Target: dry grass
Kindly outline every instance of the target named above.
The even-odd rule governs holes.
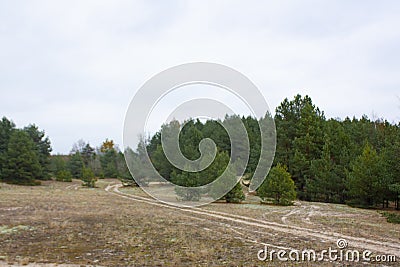
[[[105,186],[115,180],[100,180],[96,189],[81,188],[78,180],[75,187],[68,183],[48,182],[36,187],[24,187],[1,184],[0,192],[0,262],[27,264],[34,262],[112,266],[263,266],[275,266],[278,262],[261,262],[257,260],[257,251],[264,247],[254,241],[298,248],[311,247],[316,248],[326,248],[327,244],[316,239],[299,236],[295,237],[288,234],[254,230],[239,224],[228,224],[223,220],[191,215],[177,210],[154,206],[119,197],[104,191]],[[340,205],[329,205],[317,203],[301,203],[297,206],[289,207],[280,207],[249,203],[241,205],[213,204],[204,207],[205,210],[221,211],[276,222],[297,225],[304,227],[323,229],[380,240],[400,241],[400,226],[389,224],[377,212],[355,209]],[[125,192],[137,195],[146,196],[140,189],[124,189]],[[325,265],[331,266],[332,262]]]

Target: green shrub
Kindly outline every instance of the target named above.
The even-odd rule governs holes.
[[[229,191],[225,196],[225,198],[226,202],[231,203],[241,203],[244,199],[245,201],[245,195],[243,192],[241,183],[239,181],[232,190]]]
[[[386,216],[387,222],[391,223],[400,224],[400,214],[396,213],[387,212],[383,212],[381,213],[385,218]]]
[[[95,176],[92,170],[89,168],[84,167],[82,170],[82,176],[83,186],[90,187],[90,188],[94,188],[95,186],[95,182],[97,181],[97,177],[96,179]]]
[[[56,176],[56,181],[68,182],[72,182],[72,174],[68,171],[66,170],[62,170],[58,172]]]

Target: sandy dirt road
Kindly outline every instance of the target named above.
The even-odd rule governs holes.
[[[376,253],[394,255],[400,259],[400,242],[396,242],[380,241],[341,234],[342,233],[323,231],[286,224],[286,220],[292,214],[288,214],[282,218],[283,223],[269,222],[266,220],[261,220],[245,216],[232,214],[225,212],[207,210],[203,208],[182,208],[168,205],[146,197],[128,194],[120,192],[121,184],[110,184],[104,190],[123,198],[164,208],[178,210],[196,218],[208,218],[215,221],[215,223],[222,223],[233,230],[237,234],[236,238],[240,238],[249,242],[257,243],[280,249],[290,250],[289,249],[298,250],[296,248],[261,242],[260,238],[267,233],[273,232],[278,233],[289,234],[294,237],[309,237],[317,239],[324,243],[329,242],[334,243],[339,239],[344,239],[355,248],[362,250],[369,250]],[[311,208],[305,214],[304,220],[311,224],[310,218],[316,211],[319,207],[311,206]],[[304,209],[302,206],[298,209]],[[296,209],[292,213],[297,212]]]

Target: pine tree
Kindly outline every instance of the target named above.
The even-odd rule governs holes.
[[[63,155],[52,155],[50,159],[50,170],[53,176],[54,178],[55,176],[56,181],[71,182],[72,180],[72,175],[68,169],[67,171],[67,165]]]
[[[176,172],[175,169],[171,175],[172,182],[176,185],[178,185],[175,189],[176,194],[184,201],[199,201],[201,197],[201,190],[195,187],[199,186],[200,177],[200,174],[197,172],[186,172],[188,171]],[[178,187],[181,186],[183,187]]]
[[[311,161],[320,158],[323,145],[323,127],[325,120],[324,114],[312,102],[311,98],[308,96],[303,97],[297,94],[292,102],[286,98],[276,110],[275,120],[277,129],[277,148],[276,152],[275,163],[280,163],[285,165],[292,176],[298,190],[299,198],[309,200],[310,196],[305,192],[306,181],[310,176]]]
[[[84,164],[80,152],[77,152],[71,155],[69,160],[67,163],[67,168],[71,174],[73,178],[75,178],[80,179],[82,176],[82,170],[84,166]]]
[[[254,118],[249,116],[245,118],[243,116],[242,120],[246,128],[250,143],[250,151],[249,158],[245,174],[253,174],[258,164],[260,156],[261,146],[261,135],[259,126],[258,121]]]
[[[104,177],[111,178],[116,178],[120,177],[120,175],[118,171],[118,153],[113,140],[110,140],[106,139],[103,143],[100,149],[101,152],[100,157],[100,162],[102,170]],[[92,154],[88,148],[87,150],[87,156],[91,158]]]
[[[183,128],[181,130],[179,138],[179,143],[181,150],[182,154],[188,159],[191,160],[195,160],[199,158],[200,156],[199,145],[201,141],[203,138],[203,136],[200,130],[196,128],[196,126],[193,120],[190,120],[185,123]]]
[[[119,178],[124,186],[137,186],[137,184],[132,176],[128,167],[125,160],[125,156],[122,152],[118,152],[117,163],[117,169],[119,174]],[[125,152],[127,151],[126,149]]]
[[[386,134],[385,147],[382,151],[383,156],[384,168],[383,172],[390,177],[391,181],[389,188],[391,194],[388,196],[391,200],[395,202],[396,209],[400,209],[400,160],[399,162],[400,154],[400,124],[398,125],[390,126]]]
[[[367,142],[364,147],[362,154],[354,161],[351,172],[349,174],[349,180],[348,184],[349,188],[349,192],[351,199],[348,204],[360,205],[366,207],[371,207],[383,202],[385,199],[385,195],[389,194],[389,186],[391,183],[390,179],[383,170],[383,160],[373,147]]]
[[[311,198],[312,201],[335,202],[340,202],[341,194],[344,189],[345,184],[343,183],[342,179],[339,175],[337,166],[332,159],[332,155],[330,149],[330,142],[328,136],[325,145],[324,145],[321,159],[313,160],[311,163],[311,167],[310,171],[311,173],[310,178],[307,179],[305,189],[307,193]]]
[[[229,153],[230,153],[230,141],[229,136],[227,133],[220,120],[207,120],[201,130],[203,138],[211,138],[219,149],[221,151],[225,151]]]
[[[133,173],[135,181],[141,186],[147,186],[150,181],[154,175],[154,171],[152,165],[148,156],[146,152],[146,144],[147,146],[146,140],[140,136],[136,151],[134,151],[129,147],[126,148],[124,152],[127,161],[126,161],[130,171]]]
[[[156,148],[151,157],[151,161],[158,172],[164,179],[169,180],[171,179],[171,174],[174,167],[168,160],[165,155],[164,151],[161,144],[158,144]]]
[[[107,149],[100,157],[100,161],[104,175],[105,177],[110,178],[118,178],[119,174],[117,165],[118,157],[117,151],[114,149]]]
[[[51,144],[49,138],[45,136],[45,132],[44,131],[40,131],[38,127],[34,124],[32,124],[24,128],[24,131],[26,131],[33,141],[35,145],[35,151],[37,155],[42,171],[42,172],[41,176],[37,178],[39,179],[44,180],[49,180],[50,178],[50,152],[52,151]]]
[[[89,166],[90,162],[95,159],[96,155],[95,150],[93,147],[92,148],[88,142],[82,149],[81,154],[83,161],[85,165],[85,166]]]
[[[225,196],[225,198],[226,202],[231,203],[239,203],[245,200],[245,196],[243,192],[242,186],[239,180],[238,182],[233,189],[230,190]]]
[[[257,189],[257,193],[260,198],[264,201],[268,198],[272,198],[274,203],[284,205],[291,205],[293,200],[295,200],[296,196],[295,185],[290,175],[287,171],[286,167],[279,164],[277,166],[273,167],[265,180],[261,186]]]
[[[6,163],[7,159],[6,155],[8,148],[9,141],[10,137],[15,129],[15,125],[12,121],[8,120],[5,116],[0,121],[0,180],[3,178],[2,171]]]
[[[236,176],[236,169],[235,165],[228,165],[230,159],[227,152],[219,152],[210,167],[205,170],[204,174],[200,174],[201,177],[207,176],[208,178],[207,182],[211,182],[218,178],[223,174],[225,175],[218,180],[217,180],[211,188],[208,194],[216,200],[221,199],[225,200],[229,203],[239,203],[245,199],[245,195],[244,195],[240,181]],[[235,185],[230,191],[224,194],[224,193],[228,187],[233,186],[231,185]]]
[[[62,171],[67,170],[67,166],[66,161],[67,156],[59,155],[52,155],[50,158],[50,170],[53,176],[55,176],[58,172]]]
[[[90,168],[84,167],[83,166],[82,172],[82,176],[83,186],[90,187],[90,188],[94,188],[95,187],[95,183],[97,180],[93,172]]]
[[[329,145],[330,159],[334,166],[333,169],[335,176],[330,183],[332,190],[336,196],[332,196],[329,202],[344,203],[347,197],[346,183],[348,170],[350,169],[350,164],[352,160],[357,156],[352,156],[352,152],[354,144],[352,142],[349,133],[345,131],[344,122],[339,121],[337,120],[331,119],[326,122],[324,129],[326,134],[324,138],[325,145]],[[323,156],[326,155],[323,150]]]
[[[3,176],[2,178],[4,182],[19,184],[24,185],[33,185],[37,184],[35,181],[36,179],[41,178],[42,172],[38,157],[37,157],[35,144],[27,133],[21,130],[15,130],[11,135],[9,140],[8,147],[6,155],[6,160],[2,170]]]

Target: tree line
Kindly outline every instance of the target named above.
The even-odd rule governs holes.
[[[387,207],[391,201],[399,209],[400,181],[400,124],[394,124],[382,119],[371,120],[365,115],[361,118],[327,119],[322,111],[314,104],[309,96],[296,95],[292,100],[286,99],[276,108],[274,119],[276,125],[277,143],[273,167],[265,182],[259,188],[258,193],[262,198],[269,197],[280,203],[289,203],[296,195],[300,200],[350,204],[365,207],[371,207],[379,205]],[[182,124],[175,121],[165,125],[151,137],[139,143],[137,153],[144,153],[145,146],[152,162],[159,173],[166,179],[179,185],[196,186],[206,184],[215,179],[226,166],[231,152],[229,135],[221,125],[229,120],[241,119],[249,136],[250,146],[249,158],[243,179],[251,177],[258,164],[261,144],[259,124],[255,117],[225,116],[223,121],[208,120],[204,123],[199,120],[189,120]],[[217,154],[215,160],[206,170],[196,173],[182,171],[174,167],[165,156],[161,143],[161,136],[175,127],[181,127],[179,142],[183,155],[189,159],[194,160],[200,157],[199,144],[203,138],[210,138],[217,144]],[[236,187],[226,196],[228,202],[235,202],[243,199],[240,187]],[[199,196],[181,192],[183,199],[196,200]],[[145,179],[146,173],[136,174]],[[278,181],[286,181],[284,186],[278,187],[284,183]]]
[[[394,124],[382,119],[370,119],[366,116],[341,119],[333,118],[327,119],[322,111],[313,103],[309,96],[296,95],[292,100],[286,99],[276,108],[274,118],[277,137],[276,151],[272,168],[267,178],[256,192],[265,201],[271,200],[276,203],[287,204],[297,197],[301,200],[349,204],[364,207],[388,206],[391,202],[399,209],[400,181],[400,124]],[[189,187],[194,187],[210,183],[225,170],[231,157],[235,160],[242,160],[232,155],[230,139],[222,124],[237,120],[243,122],[249,138],[250,153],[242,181],[222,198],[228,202],[239,202],[244,199],[243,188],[256,169],[260,157],[261,143],[259,121],[273,117],[267,113],[264,118],[242,117],[237,115],[227,116],[222,120],[208,120],[204,122],[197,120],[189,120],[182,124],[176,121],[163,125],[157,133],[140,141],[135,151],[130,150],[126,151],[140,158],[148,154],[153,165],[164,178],[176,184]],[[73,147],[69,155],[50,155],[51,149],[50,141],[43,131],[33,124],[18,130],[12,121],[4,117],[0,122],[0,179],[5,182],[30,185],[52,178],[61,181],[69,181],[73,178],[83,179],[86,185],[93,186],[97,178],[118,178],[127,183],[134,183],[124,160],[124,153],[118,149],[112,140],[106,140],[97,148],[79,140]],[[180,130],[179,143],[182,154],[191,161],[200,158],[199,143],[205,138],[210,138],[215,142],[217,149],[215,159],[209,167],[199,172],[187,172],[176,168],[168,161],[161,144],[161,136],[176,128]],[[201,192],[186,189],[176,193],[184,200],[195,200],[201,198]],[[149,173],[140,166],[134,174],[136,179],[152,181]],[[231,177],[236,177],[235,170],[231,170]],[[206,192],[212,196],[214,192]]]
[[[34,124],[29,125],[21,129],[16,128],[16,125],[10,120],[4,116],[0,122],[0,181],[8,183],[24,185],[39,185],[40,181],[54,179],[58,181],[70,182],[73,178],[82,179],[86,186],[93,187],[97,178],[118,178],[129,183],[134,182],[125,163],[124,155],[117,147],[112,140],[105,140],[99,148],[94,148],[90,144],[80,140],[72,146],[71,152],[67,155],[50,155],[52,150],[50,141],[43,130],[41,130]]]
[[[365,115],[360,119],[353,118],[337,119],[326,119],[323,112],[314,105],[310,97],[297,95],[290,101],[286,98],[276,110],[275,119],[277,130],[277,148],[274,163],[286,165],[295,182],[299,198],[304,200],[339,203],[345,203],[358,206],[369,207],[380,205],[387,207],[391,200],[399,209],[400,181],[400,124],[394,124],[382,119],[371,120]]]
[[[117,178],[122,180],[127,183],[133,183],[133,179],[126,165],[124,155],[113,142],[115,141],[106,139],[100,146],[96,148],[81,140],[74,144],[69,155],[55,155],[51,156],[50,165],[50,169],[54,177],[58,181],[72,181],[72,178],[83,180],[86,186],[93,187],[97,178]]]

